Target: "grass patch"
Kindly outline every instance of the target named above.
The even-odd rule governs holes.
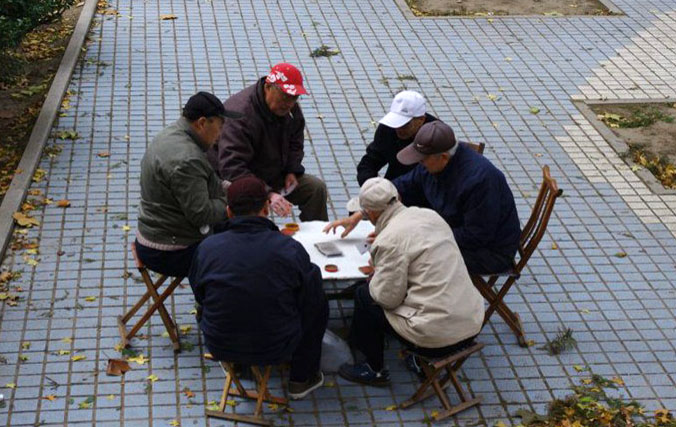
[[[564,330],[560,330],[553,340],[547,342],[541,349],[547,350],[550,355],[556,355],[560,354],[565,351],[575,348],[577,343],[575,338],[573,336],[573,331],[569,328]]]
[[[631,114],[624,116],[620,114],[616,114],[605,112],[596,117],[610,128],[637,128],[650,126],[660,121],[667,123],[674,123],[674,117],[665,113],[664,113],[654,106],[648,106],[643,108],[637,107],[631,109]]]
[[[314,49],[310,54],[310,56],[314,58],[321,57],[329,57],[334,56],[340,54],[340,50],[336,49],[334,49],[326,45],[322,44],[319,48]]]

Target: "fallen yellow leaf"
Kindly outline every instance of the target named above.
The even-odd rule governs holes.
[[[86,355],[76,355],[72,357],[71,360],[76,362],[81,360],[85,360],[86,359]]]
[[[573,367],[577,372],[581,372],[586,370],[586,368],[580,365],[573,365]]]
[[[105,397],[109,400],[114,400],[116,396],[112,394],[110,394]]]
[[[627,256],[627,253],[622,251],[620,252],[618,252],[614,255],[619,258],[623,258]]]
[[[552,250],[556,250],[560,248],[558,246],[556,243],[552,243],[551,248]]]
[[[396,410],[398,406],[396,405],[390,405],[385,408],[385,410],[390,411],[394,411]]]
[[[146,379],[154,383],[156,381],[159,379],[156,375],[152,374],[152,375],[147,376]]]
[[[9,383],[5,384],[6,389],[7,388],[14,389],[16,388],[16,384],[14,383]]]
[[[124,225],[121,227],[123,231],[127,232],[131,230],[131,227],[127,225]]]
[[[174,20],[178,18],[175,14],[162,14],[161,16],[160,14],[160,19],[163,20]]]
[[[97,153],[97,156],[101,158],[106,158],[110,156],[110,153],[107,151],[104,151]]]
[[[85,301],[89,302],[93,302],[97,300],[97,297],[95,296],[89,296],[85,298]]]
[[[145,358],[143,354],[138,355],[140,356],[129,358],[128,361],[138,363],[136,364],[142,365],[146,363],[149,359]]]
[[[58,207],[60,207],[65,208],[70,207],[71,204],[69,200],[63,199],[64,200],[60,200],[56,203]]]
[[[42,399],[50,401],[52,401],[56,400],[56,396],[54,395],[46,395],[48,396],[43,396]]]
[[[182,335],[187,335],[192,329],[192,325],[181,325],[180,328],[179,328]]]
[[[73,341],[71,337],[65,337],[60,340],[60,341],[66,343],[72,343],[72,341]]]
[[[234,400],[226,400],[226,405],[233,407],[237,406],[238,404],[238,402]]]
[[[18,225],[24,227],[39,226],[40,224],[38,220],[25,214],[21,212],[15,212],[13,215],[14,220],[16,221]]]
[[[63,356],[64,355],[70,355],[70,350],[60,350],[59,349],[58,354]]]
[[[179,427],[180,425],[179,421],[178,421],[174,419],[175,420],[170,421],[169,424],[170,426],[175,427]]]

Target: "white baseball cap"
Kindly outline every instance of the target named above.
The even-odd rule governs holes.
[[[423,96],[418,92],[406,90],[399,93],[395,96],[391,104],[390,111],[378,122],[384,125],[395,129],[403,126],[409,122],[412,118],[424,116],[426,112],[426,102]]]

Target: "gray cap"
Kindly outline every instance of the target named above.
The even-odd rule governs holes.
[[[400,163],[407,165],[418,163],[427,156],[446,152],[457,146],[457,144],[453,130],[446,124],[440,120],[436,120],[425,124],[419,129],[412,143],[403,149],[397,154],[397,158]]]
[[[361,187],[359,195],[359,202],[361,209],[366,209],[376,211],[382,211],[398,199],[398,193],[397,189],[392,182],[384,178],[379,177],[375,177],[367,180]]]

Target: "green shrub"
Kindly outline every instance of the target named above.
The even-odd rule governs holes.
[[[69,7],[74,3],[74,0],[3,0],[0,4],[0,50],[16,47],[19,43],[24,34],[41,24],[47,23],[58,17]]]

